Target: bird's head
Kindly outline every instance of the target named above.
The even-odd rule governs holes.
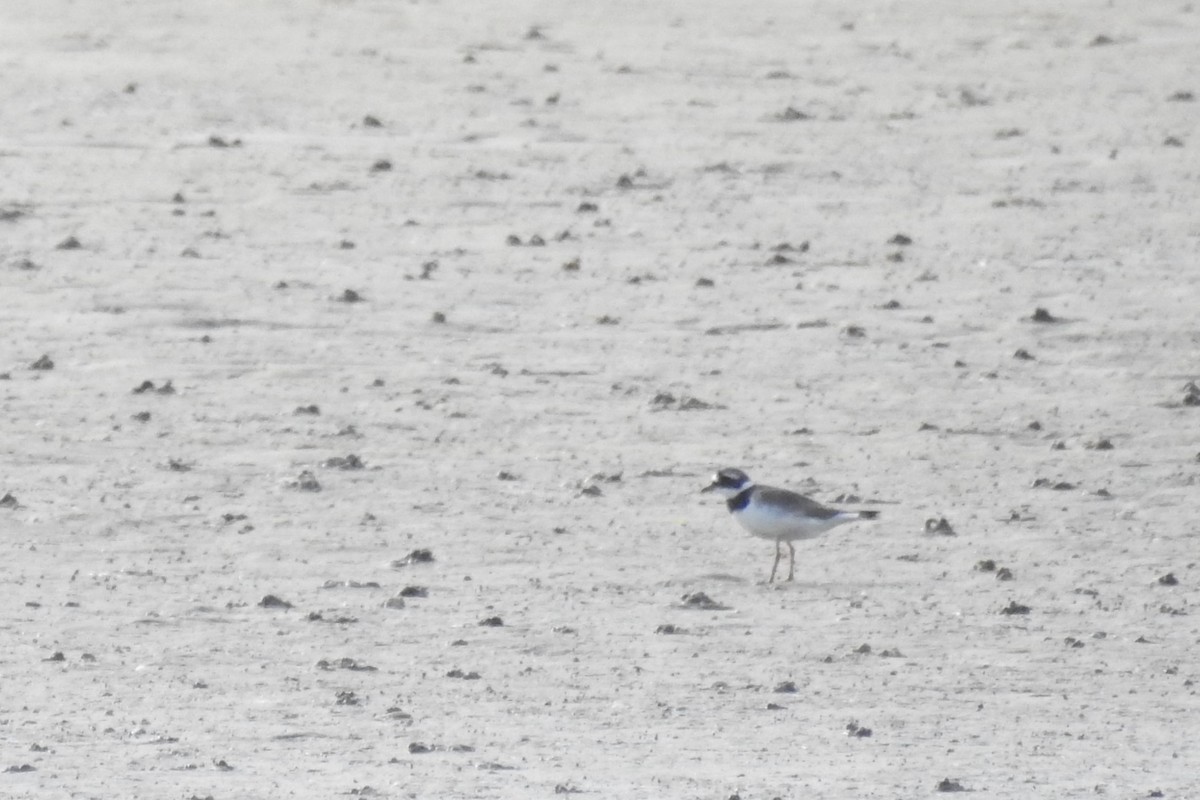
[[[732,498],[753,484],[748,475],[739,469],[733,468],[723,468],[714,475],[710,484],[702,489],[702,493],[714,492],[725,498]]]

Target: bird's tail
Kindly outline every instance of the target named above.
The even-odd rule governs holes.
[[[858,512],[858,519],[869,520],[878,518],[880,513],[878,510],[863,510]]]

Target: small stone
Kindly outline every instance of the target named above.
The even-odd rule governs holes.
[[[289,484],[290,488],[307,492],[318,492],[322,490],[322,486],[313,473],[308,470],[304,470],[299,475],[296,480]]]
[[[54,369],[55,365],[52,359],[47,355],[44,354],[30,365],[30,369],[40,371],[49,371]]]
[[[1058,491],[1070,491],[1076,488],[1075,484],[1065,481],[1055,481],[1045,478],[1036,478],[1031,485],[1032,488],[1047,488]]]
[[[785,110],[776,114],[776,120],[784,122],[790,122],[808,120],[813,117],[789,105]]]
[[[316,665],[318,669],[329,671],[337,669],[343,669],[351,671],[366,672],[371,672],[378,671],[377,667],[361,663],[352,658],[344,657],[332,661],[325,659],[319,660]]]
[[[365,469],[365,464],[358,455],[351,454],[344,457],[332,457],[322,462],[322,467],[351,471]]]
[[[1184,395],[1182,399],[1182,405],[1195,407],[1200,406],[1200,387],[1196,382],[1192,381],[1184,385]]]
[[[700,610],[724,610],[726,607],[715,601],[703,592],[694,592],[683,595],[682,600],[682,605],[684,608]]]
[[[925,533],[930,534],[948,536],[953,536],[957,533],[947,519],[943,518],[931,518],[926,520],[924,527]]]
[[[391,562],[391,566],[395,568],[425,563],[431,563],[435,560],[431,550],[424,548],[413,549],[406,557]]]
[[[1055,323],[1060,321],[1060,319],[1051,314],[1047,309],[1038,306],[1030,317],[1031,321],[1039,323]]]
[[[1179,580],[1177,578],[1171,571],[1157,578],[1157,584],[1165,586],[1175,586],[1179,584]]]
[[[861,726],[855,721],[852,721],[846,725],[846,735],[857,738],[870,738],[873,734],[872,729]]]
[[[273,594],[268,594],[261,599],[257,605],[264,608],[276,608],[289,609],[293,607],[291,603]]]

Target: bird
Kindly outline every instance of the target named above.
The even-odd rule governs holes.
[[[768,583],[773,583],[781,557],[781,543],[786,543],[790,555],[787,581],[794,581],[795,551],[793,541],[815,538],[842,524],[859,520],[871,520],[880,516],[877,510],[850,511],[828,507],[804,495],[785,489],[755,484],[745,472],[736,468],[722,468],[713,477],[711,483],[702,489],[702,493],[715,493],[725,498],[728,509],[736,521],[753,536],[775,541],[776,553]]]

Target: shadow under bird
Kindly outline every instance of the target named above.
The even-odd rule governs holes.
[[[728,509],[741,526],[756,537],[775,541],[776,553],[768,583],[773,583],[781,556],[781,543],[786,543],[790,555],[787,582],[794,579],[795,550],[793,541],[815,538],[840,525],[859,520],[870,520],[879,517],[879,512],[875,510],[850,511],[828,507],[810,498],[790,490],[755,484],[745,472],[735,468],[723,468],[714,475],[710,484],[700,491],[704,493],[713,492],[725,498]]]

